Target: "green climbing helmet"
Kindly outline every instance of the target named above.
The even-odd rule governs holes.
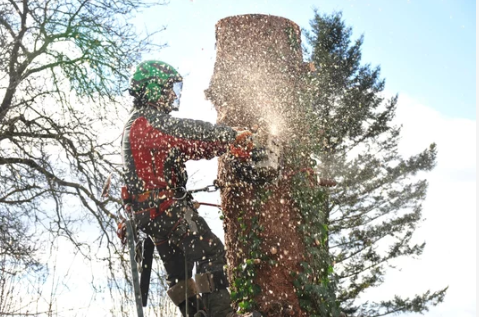
[[[138,64],[130,82],[130,94],[147,102],[157,103],[160,99],[161,96],[166,96],[172,88],[177,97],[171,106],[176,111],[179,106],[179,100],[181,96],[182,82],[182,77],[171,65],[157,60],[151,60],[147,61],[144,61]]]

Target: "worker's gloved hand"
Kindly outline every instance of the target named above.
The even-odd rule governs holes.
[[[234,145],[236,146],[243,147],[246,149],[250,151],[253,149],[253,143],[252,132],[248,130],[243,130],[241,131],[237,131],[236,139],[235,140]]]
[[[125,219],[123,219],[118,223],[117,234],[117,235],[121,241],[122,244],[125,245],[127,241],[126,238],[126,224]]]
[[[251,151],[253,150],[254,145],[253,143],[252,132],[248,130],[242,130],[234,128],[237,132],[235,140],[230,146],[230,154],[236,158],[242,160],[246,160],[250,159],[251,155]]]

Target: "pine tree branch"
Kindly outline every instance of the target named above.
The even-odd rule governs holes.
[[[391,301],[383,301],[371,304],[369,309],[362,308],[357,316],[379,317],[393,314],[411,312],[422,313],[429,310],[429,306],[436,306],[444,301],[445,295],[448,287],[432,293],[429,290],[423,294],[417,295],[413,298],[402,298],[396,295]]]

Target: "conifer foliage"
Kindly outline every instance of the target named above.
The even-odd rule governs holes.
[[[361,63],[361,51],[363,36],[353,41],[351,28],[346,26],[340,12],[322,16],[316,11],[311,23],[311,29],[306,35],[310,52],[309,57],[316,69],[310,76],[307,103],[312,105],[311,136],[314,141],[313,152],[321,176],[337,179],[339,185],[328,190],[323,207],[325,224],[329,231],[328,248],[335,262],[334,270],[337,276],[337,299],[340,303],[342,311],[351,316],[381,316],[393,313],[422,312],[443,301],[447,288],[435,292],[427,291],[412,298],[404,298],[399,295],[387,301],[360,303],[358,297],[372,287],[379,287],[383,282],[387,267],[394,264],[395,259],[403,257],[419,257],[422,253],[426,243],[417,244],[411,241],[415,230],[422,221],[422,203],[425,198],[428,184],[424,172],[433,169],[436,162],[436,145],[432,144],[422,152],[407,158],[402,157],[398,152],[398,142],[400,137],[401,127],[393,124],[398,97],[387,98],[382,94],[386,83],[380,76],[380,68]]]

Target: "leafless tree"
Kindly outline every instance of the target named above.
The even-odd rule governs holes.
[[[127,279],[128,263],[113,261],[124,258],[116,240],[112,239],[115,228],[116,210],[119,206],[116,196],[100,199],[101,188],[107,176],[113,172],[113,193],[116,189],[119,172],[118,159],[120,130],[125,108],[121,101],[127,87],[130,68],[139,61],[143,53],[163,47],[154,43],[154,35],[161,31],[141,35],[130,21],[143,9],[162,4],[163,0],[113,0],[1,0],[0,5],[0,239],[1,273],[5,274],[18,265],[31,268],[40,265],[35,251],[47,242],[52,243],[58,239],[68,241],[72,250],[93,263],[101,263],[108,273],[111,287],[122,286],[121,279]]]

